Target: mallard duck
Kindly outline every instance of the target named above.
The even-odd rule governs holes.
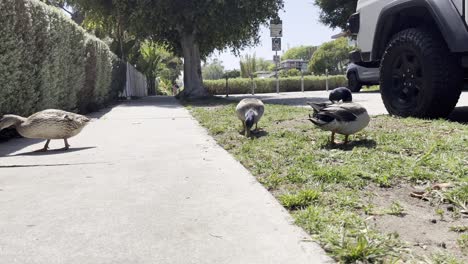
[[[345,87],[338,87],[330,92],[329,96],[329,100],[334,103],[341,102],[339,101],[346,102],[352,102],[352,91]]]
[[[244,99],[240,101],[236,108],[236,112],[238,117],[241,121],[243,125],[243,131],[247,137],[249,137],[253,126],[255,123],[255,132],[258,128],[258,123],[264,113],[264,105],[262,101],[258,99],[248,98],[249,99]]]
[[[333,104],[325,103],[309,103],[314,110],[313,116],[311,114],[309,120],[321,129],[332,132],[331,139],[331,143],[335,144],[335,133],[345,135],[345,140],[344,144],[347,144],[349,136],[363,130],[370,123],[370,118],[366,109],[357,103],[346,102],[344,103],[337,103]]]
[[[41,139],[47,139],[44,149],[38,150],[43,152],[48,150],[48,145],[52,139],[63,139],[65,143],[65,148],[62,150],[68,150],[70,146],[68,143],[67,139],[77,135],[87,125],[90,120],[86,117],[81,115],[60,110],[50,109],[35,113],[27,118],[15,115],[4,115],[0,120],[0,131],[11,126],[14,126],[20,135],[26,138]]]

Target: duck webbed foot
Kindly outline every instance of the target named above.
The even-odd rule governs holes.
[[[46,143],[43,148],[35,151],[33,152],[46,152],[49,148],[48,146],[50,142],[50,140],[47,140]]]
[[[70,146],[67,140],[68,139],[64,139],[65,147],[61,150],[68,150]]]
[[[332,132],[331,137],[330,143],[333,145],[337,144],[335,142],[335,132]]]
[[[345,140],[343,144],[346,145],[349,143],[349,135],[345,135]]]

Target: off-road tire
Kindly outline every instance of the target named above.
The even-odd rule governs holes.
[[[359,92],[362,88],[362,84],[359,80],[356,73],[352,72],[350,73],[349,73],[347,77],[348,77],[348,88],[353,92]]]
[[[463,83],[463,71],[457,58],[449,52],[447,45],[440,34],[427,29],[419,28],[410,28],[396,34],[390,41],[381,60],[380,74],[381,92],[382,98],[386,108],[391,115],[406,117],[434,118],[447,117],[453,110],[460,96]],[[406,71],[404,66],[399,67],[398,65],[410,65]],[[410,64],[411,59],[413,54],[413,60]],[[402,72],[407,74],[400,74]]]

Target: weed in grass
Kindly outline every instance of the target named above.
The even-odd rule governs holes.
[[[367,204],[363,206],[363,210],[366,215],[376,215],[377,213],[375,212],[375,208],[374,204],[370,203]]]
[[[468,211],[468,184],[464,184],[464,185],[458,187],[444,194],[446,199],[450,202],[458,206],[463,209],[463,210]]]
[[[388,259],[394,258],[399,254],[394,250],[401,249],[398,239],[391,234],[385,237],[376,235],[364,229],[363,233],[357,235],[357,237],[352,239],[344,239],[343,242],[335,252],[339,259],[346,263],[384,263]]]
[[[451,226],[450,229],[451,231],[460,233],[467,232],[468,230],[468,226]]]
[[[279,200],[284,207],[291,210],[297,210],[302,208],[306,208],[307,206],[311,205],[316,202],[317,202],[320,196],[320,191],[309,189],[305,190],[302,190],[295,194],[284,194],[279,196]]]
[[[439,216],[441,221],[445,220],[444,219],[445,212],[442,208],[438,207],[440,208],[436,208],[435,211],[436,215],[438,215]]]
[[[387,212],[387,214],[397,216],[404,216],[404,209],[398,201],[394,201],[396,202],[393,202],[390,208]]]
[[[445,253],[437,252],[439,253],[434,253],[429,257],[431,258],[426,258],[425,263],[430,264],[461,264],[463,263],[453,256]]]
[[[467,253],[468,253],[468,234],[463,234],[458,238],[457,243],[458,245],[462,251],[462,252]]]
[[[278,176],[277,174],[274,174],[267,177],[265,177],[259,178],[259,182],[263,184],[268,190],[276,190],[281,185],[284,180],[283,178]]]
[[[390,188],[392,185],[391,181],[389,180],[389,176],[387,175],[383,175],[381,176],[376,178],[376,181],[379,186],[379,187],[386,188]]]
[[[286,177],[289,183],[296,184],[300,184],[298,185],[304,184],[308,181],[308,177],[305,175],[303,170],[299,168],[295,167],[291,167]]]

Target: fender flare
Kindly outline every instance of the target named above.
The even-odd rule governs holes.
[[[463,19],[452,2],[447,0],[446,1],[434,0],[399,0],[401,1],[396,1],[382,9],[382,11],[379,16],[375,33],[372,51],[372,61],[380,60],[386,45],[392,36],[390,36],[394,19],[394,16],[403,10],[408,8],[421,7],[429,11],[451,52],[468,52],[468,28]]]

